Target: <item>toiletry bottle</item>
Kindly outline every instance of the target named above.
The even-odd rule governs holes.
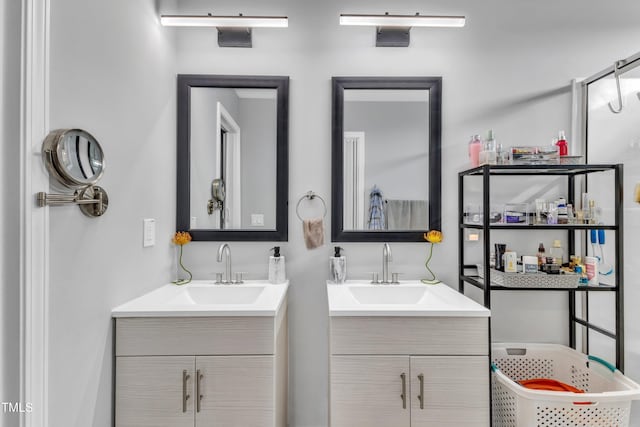
[[[588,280],[588,284],[595,286],[599,285],[598,274],[598,264],[599,260],[595,257],[586,256],[584,259],[584,263],[586,275]]]
[[[588,284],[588,279],[585,271],[584,270],[582,265],[577,265],[575,268],[575,273],[579,275],[579,286],[587,286]]]
[[[564,255],[564,251],[562,247],[561,240],[554,240],[553,243],[552,247],[550,250],[550,255],[553,259],[555,264],[557,264],[561,266],[563,263]]]
[[[270,249],[274,252],[272,256],[270,256],[269,261],[268,279],[269,283],[274,284],[278,284],[286,282],[285,263],[285,257],[280,255],[280,246],[276,246]]]
[[[503,261],[504,272],[515,273],[518,271],[517,266],[517,255],[514,251],[507,249],[503,256],[504,263]]]
[[[545,249],[543,243],[540,243],[539,246],[537,254],[538,260],[538,264],[539,270],[542,270],[542,266],[545,264],[546,260],[546,256]]]
[[[564,131],[560,131],[559,134],[558,141],[557,139],[556,145],[559,149],[559,153],[557,153],[561,156],[565,156],[568,155],[568,147]]]
[[[497,162],[497,143],[493,135],[493,131],[489,129],[488,137],[486,141],[484,142],[482,150],[479,157],[480,164],[491,164],[495,165]]]
[[[504,271],[504,262],[503,264],[504,259],[503,256],[506,250],[506,244],[496,243],[495,246],[495,251],[496,255],[495,262],[495,266],[496,270]]]
[[[479,135],[473,135],[469,143],[469,155],[471,167],[478,167],[480,163],[479,162],[479,155],[483,145],[480,139]]]
[[[336,245],[334,248],[334,256],[330,257],[329,261],[330,277],[330,281],[335,284],[343,284],[346,279],[346,258],[343,254],[342,256],[340,251],[344,249]]]
[[[557,200],[557,210],[558,208],[557,217],[557,223],[560,224],[568,224],[568,217],[566,199],[562,197]]]
[[[557,202],[550,202],[549,207],[549,209],[547,215],[547,224],[558,224],[558,206]]]

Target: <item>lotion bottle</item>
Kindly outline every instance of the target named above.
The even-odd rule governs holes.
[[[335,284],[343,284],[346,279],[346,257],[340,253],[344,249],[338,246],[337,245],[334,249],[334,256],[330,257],[329,261],[330,275],[330,281]]]
[[[280,284],[286,282],[285,263],[285,257],[280,255],[280,246],[276,246],[270,249],[274,252],[272,256],[270,256],[269,261],[268,279],[269,283],[274,284]]]

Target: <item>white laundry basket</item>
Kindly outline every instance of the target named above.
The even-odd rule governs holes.
[[[640,399],[640,386],[607,362],[592,356],[588,356],[566,346],[551,344],[501,344],[492,344],[493,427],[629,427],[631,401]],[[581,393],[546,391],[528,389],[515,382],[523,379],[543,378],[554,379],[585,391]]]

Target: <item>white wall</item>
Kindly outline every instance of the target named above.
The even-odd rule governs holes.
[[[105,151],[106,171],[100,184],[108,191],[110,202],[108,212],[101,218],[86,218],[77,207],[56,207],[50,209],[51,243],[49,426],[56,427],[111,427],[112,334],[110,309],[171,279],[173,249],[170,239],[175,229],[176,83],[172,39],[158,24],[158,13],[154,0],[128,1],[60,0],[51,3],[51,128],[81,127],[96,136]],[[142,248],[142,218],[156,218],[157,244],[149,248]]]
[[[288,30],[255,29],[253,50],[217,48],[215,30],[175,30],[179,35],[179,72],[222,74],[269,74],[290,76],[290,240],[283,248],[290,278],[291,425],[298,427],[318,427],[327,425],[327,316],[324,284],[331,245],[310,252],[304,248],[300,224],[295,215],[295,202],[310,188],[330,201],[331,76],[368,75],[397,76],[410,75],[443,76],[443,205],[445,242],[437,248],[433,263],[439,276],[452,285],[457,285],[457,226],[453,214],[457,209],[457,172],[467,166],[467,143],[470,135],[493,128],[499,140],[506,145],[547,143],[561,129],[570,129],[570,79],[593,73],[614,60],[635,53],[640,29],[632,15],[640,11],[640,4],[627,0],[612,8],[593,1],[587,6],[579,0],[538,2],[495,0],[488,1],[430,2],[428,11],[423,1],[409,0],[394,4],[394,12],[467,14],[469,24],[463,29],[413,29],[411,48],[375,48],[373,28],[338,27],[339,13],[381,13],[389,9],[388,1],[361,0],[313,2],[240,0],[217,3],[215,13],[242,13],[289,15],[290,23]],[[566,297],[555,293],[521,294],[517,297],[505,293],[493,295],[495,339],[566,341]],[[380,268],[381,244],[345,244],[350,277],[368,277],[366,272]],[[268,244],[231,243],[236,266],[256,277],[265,275]],[[421,244],[394,244],[393,270],[404,272],[406,277],[421,276],[428,246]],[[188,256],[197,276],[208,277],[219,267],[212,263],[215,243],[197,243],[188,248]],[[179,10],[196,14],[211,11],[207,0],[181,1]]]
[[[19,126],[20,112],[20,29],[21,15],[20,2],[0,2],[0,138],[2,149],[0,169],[0,200],[2,200],[0,211],[1,234],[0,260],[0,402],[19,402],[19,265],[18,229],[19,202],[19,146],[20,130]],[[0,427],[13,427],[18,425],[18,416],[3,412],[0,407]]]
[[[276,99],[251,99],[245,98],[240,101],[240,123],[242,130],[241,155],[242,167],[241,171],[242,199],[242,229],[257,229],[274,230],[276,226],[276,199],[272,196],[276,193],[277,135],[276,121],[277,107]],[[251,214],[264,214],[264,226],[251,226]]]
[[[51,349],[51,426],[108,426],[110,422],[111,339],[109,309],[170,279],[171,250],[169,240],[175,226],[175,73],[270,75],[290,75],[290,142],[289,243],[282,244],[290,280],[290,423],[296,427],[323,427],[327,425],[327,321],[325,283],[331,244],[310,252],[304,248],[301,226],[294,213],[297,199],[311,188],[330,202],[331,77],[354,75],[443,75],[443,229],[446,239],[436,250],[432,264],[441,278],[455,287],[457,267],[456,224],[451,214],[457,207],[457,172],[467,166],[466,150],[469,136],[492,128],[506,145],[546,142],[561,129],[570,129],[569,79],[594,73],[604,65],[638,50],[640,2],[622,0],[614,6],[595,1],[586,6],[583,1],[467,0],[430,2],[428,11],[420,0],[408,0],[394,4],[394,13],[467,14],[469,23],[462,29],[413,29],[410,48],[374,48],[374,29],[337,26],[339,13],[383,13],[390,4],[381,0],[330,0],[323,2],[227,0],[215,4],[215,13],[289,15],[289,29],[254,29],[254,49],[217,48],[215,29],[162,29],[152,2],[60,0],[52,3],[52,127],[81,126],[94,133],[105,147],[108,165],[102,185],[109,191],[111,207],[103,219],[84,219],[76,208],[52,208]],[[494,340],[566,339],[566,300],[554,293],[515,298],[507,294],[494,295]],[[248,278],[266,277],[269,243],[231,243],[235,269],[249,272]],[[381,244],[354,243],[345,245],[350,277],[365,277],[368,271],[380,269]],[[208,278],[222,268],[213,261],[218,242],[195,242],[185,247],[185,262],[198,278]],[[421,277],[427,248],[426,244],[394,244],[393,271],[405,272],[405,277]],[[144,216],[158,219],[158,243],[154,248],[141,249],[141,227]],[[179,3],[183,13],[211,13],[210,0],[184,0]],[[178,53],[174,59],[170,38],[178,34]]]
[[[427,165],[429,160],[428,153],[429,127],[428,122],[429,102],[366,102],[354,101],[344,103],[344,132],[365,132],[365,190],[368,194],[375,184],[379,187],[385,199],[402,200],[428,200],[428,169]]]

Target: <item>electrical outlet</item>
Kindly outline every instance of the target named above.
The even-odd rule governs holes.
[[[155,219],[143,219],[143,247],[147,247],[154,246],[156,241],[156,232]]]
[[[251,225],[254,226],[264,226],[264,215],[262,214],[251,214]]]

